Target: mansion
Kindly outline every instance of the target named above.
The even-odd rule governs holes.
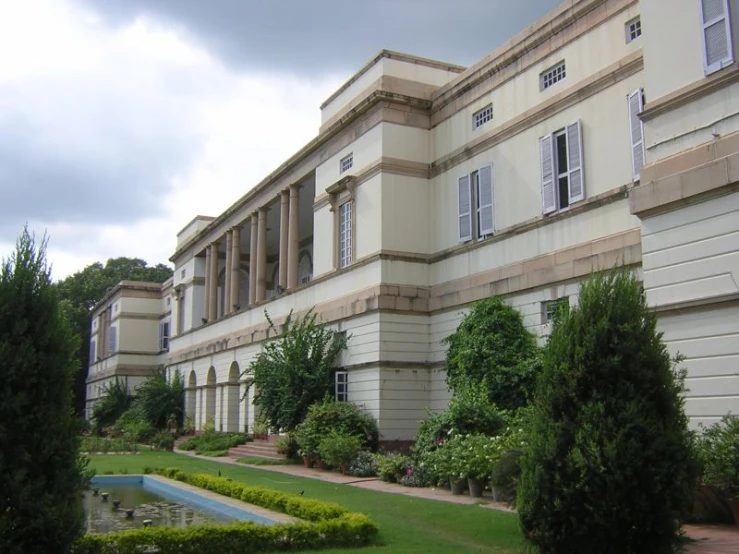
[[[739,413],[739,64],[739,0],[568,0],[469,68],[391,51],[381,51],[322,104],[319,134],[218,216],[196,216],[177,236],[173,279],[163,284],[121,282],[93,310],[90,370],[87,379],[88,413],[107,382],[124,378],[131,390],[161,365],[182,375],[186,388],[186,410],[199,430],[209,421],[220,431],[248,430],[256,417],[241,374],[272,337],[264,311],[278,324],[292,311],[302,315],[313,307],[321,320],[350,339],[337,364],[336,396],[357,403],[376,417],[383,441],[411,440],[428,412],[443,410],[448,402],[443,339],[452,333],[474,301],[500,295],[520,311],[527,327],[544,341],[557,303],[576,303],[579,284],[593,272],[624,264],[638,272],[670,352],[682,354],[688,372],[686,409],[693,423],[712,423],[729,411]]]

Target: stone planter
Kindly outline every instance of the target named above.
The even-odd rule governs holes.
[[[491,485],[491,489],[494,502],[506,502],[506,496],[503,488],[499,486]]]
[[[468,477],[468,484],[469,492],[471,497],[478,497],[476,498],[482,497],[484,488],[483,484],[481,480],[476,478]]]
[[[450,483],[451,491],[453,495],[461,495],[464,493],[466,482],[461,479],[456,479],[450,478]]]
[[[342,463],[340,467],[340,468],[342,475],[348,475],[349,473],[349,464],[347,463]]]
[[[319,469],[326,469],[326,467],[322,460],[320,458],[316,458],[314,461],[315,467]]]
[[[303,456],[302,458],[305,467],[310,468],[313,466],[313,460],[308,456]]]

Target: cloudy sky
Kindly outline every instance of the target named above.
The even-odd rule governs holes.
[[[468,66],[556,6],[559,0],[253,0],[0,0],[0,257],[7,258],[25,222],[37,235],[50,234],[49,256],[55,278],[62,278],[93,262],[119,256],[138,256],[153,264],[166,261],[174,249],[176,233],[196,214],[217,215],[318,133],[321,102],[383,47]]]

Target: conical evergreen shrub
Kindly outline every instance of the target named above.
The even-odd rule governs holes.
[[[533,550],[545,554],[660,554],[674,552],[679,543],[680,516],[691,496],[696,474],[692,453],[692,438],[683,406],[683,374],[674,370],[674,365],[656,328],[656,318],[647,307],[640,283],[631,272],[616,270],[592,277],[580,287],[579,306],[558,315],[544,353],[544,368],[537,385],[530,447],[523,459],[518,501],[520,519],[524,534]]]
[[[38,246],[25,230],[18,242],[15,254],[0,268],[0,552],[7,554],[65,553],[84,528],[80,494],[83,479],[77,462],[78,441],[72,407],[72,390],[77,342],[61,312],[56,289],[52,284],[45,260],[45,242]]]

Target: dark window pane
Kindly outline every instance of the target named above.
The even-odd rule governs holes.
[[[562,134],[556,136],[557,164],[557,173],[560,174],[567,172],[568,167],[567,163],[568,159],[567,154],[566,135]]]
[[[562,209],[568,207],[569,203],[568,178],[567,175],[563,177],[559,178],[559,209]]]

